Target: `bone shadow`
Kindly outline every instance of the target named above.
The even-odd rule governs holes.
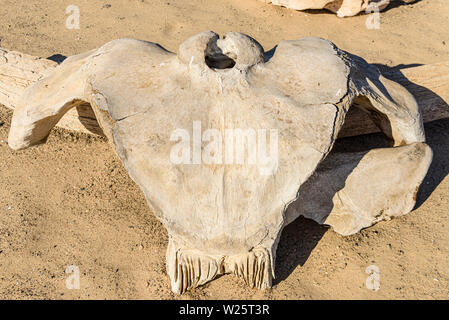
[[[55,62],[59,64],[61,64],[64,60],[68,59],[66,58],[68,57],[60,54],[55,54],[51,56],[47,58],[47,59]]]
[[[433,151],[433,161],[425,178],[418,191],[417,200],[414,210],[418,208],[425,203],[425,202],[445,178],[449,173],[449,118],[429,122],[425,124],[425,128],[427,137],[427,142]]]
[[[322,217],[321,221],[322,223],[332,210],[334,205],[332,200],[336,192],[344,188],[346,179],[357,166],[361,160],[371,149],[388,147],[389,141],[382,133],[338,139],[335,144],[333,149],[326,159],[320,164],[315,172],[300,188],[298,192],[298,199],[291,203],[287,211],[287,216],[293,212],[309,212],[314,209],[306,206],[304,203],[313,203],[320,207],[318,216]],[[329,228],[314,221],[301,216],[286,226],[282,232],[277,251],[274,285],[275,285],[286,279],[295,269],[298,265],[303,266],[308,259],[311,253]],[[338,162],[338,173],[329,175],[329,187],[323,185],[323,180],[317,181],[317,173],[323,177],[328,176],[326,172],[331,172]],[[351,153],[350,157],[343,161],[341,155],[347,153]]]
[[[277,251],[274,285],[278,284],[284,280],[299,266],[304,266],[312,252],[329,228],[305,217],[300,217],[284,228],[282,232]],[[429,197],[449,173],[449,118],[445,118],[426,123],[425,128],[427,143],[433,150],[434,156],[432,163],[426,176],[418,191],[417,200],[414,210],[420,207]],[[359,152],[363,155],[369,150],[377,148],[384,148],[389,146],[389,140],[381,133],[364,135],[338,139],[328,157],[318,166],[317,171],[331,165],[333,154]],[[407,84],[412,91],[424,93],[440,103],[449,107],[442,98],[430,90],[411,82],[402,74],[401,69],[419,66],[418,64],[392,66],[376,65],[385,77],[390,78],[388,74],[394,74],[396,82],[399,78],[403,85]],[[355,161],[353,166],[347,167],[343,175],[338,177],[338,181],[332,181],[337,190],[343,188],[346,179],[359,162]],[[332,201],[333,195],[325,194],[325,202],[321,201],[329,212],[333,209]],[[298,193],[304,192],[314,182],[309,180],[300,189]],[[289,206],[298,206],[297,200]]]
[[[273,281],[273,285],[276,285],[283,281],[296,269],[298,265],[303,266],[318,243],[327,231],[328,227],[319,224],[312,220],[300,217],[283,229],[279,244],[277,250],[275,265],[275,277]]]
[[[385,10],[396,8],[402,6],[408,6],[413,5],[422,1],[422,0],[405,1],[401,0],[391,0],[389,5]]]

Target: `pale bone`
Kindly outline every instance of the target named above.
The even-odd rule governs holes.
[[[449,105],[445,102],[449,100],[449,62],[442,62],[428,65],[408,67],[399,71],[395,69],[381,72],[385,77],[399,83],[412,93],[419,105],[425,123],[449,117]],[[15,108],[18,99],[24,92],[27,87],[54,71],[58,64],[52,61],[0,48],[0,103],[11,109]],[[56,126],[69,130],[90,134],[103,135],[92,108],[86,103],[68,111]],[[374,124],[366,113],[362,111],[363,105],[370,102],[362,99],[354,103],[362,108],[351,108],[346,117],[345,123],[339,134],[340,138],[379,132],[379,128]]]
[[[26,88],[52,73],[58,65],[58,63],[50,60],[0,48],[0,103],[10,109],[14,109]],[[102,131],[89,104],[80,104],[75,108],[66,113],[64,117],[58,122],[57,126],[66,129],[90,134],[103,135]]]
[[[233,273],[244,279],[248,285],[263,289],[272,286],[277,245],[282,228],[300,214],[332,226],[341,234],[351,234],[380,220],[408,213],[413,207],[417,190],[429,167],[432,156],[430,148],[426,145],[421,115],[415,99],[404,87],[383,77],[375,68],[359,58],[336,48],[331,42],[316,38],[280,42],[272,56],[266,58],[262,48],[253,38],[237,33],[229,33],[222,40],[214,32],[205,32],[186,40],[180,47],[177,55],[153,43],[127,39],[113,41],[94,51],[68,58],[49,75],[28,88],[18,101],[12,121],[8,142],[13,149],[22,149],[45,141],[51,129],[69,109],[80,104],[90,104],[103,131],[123,162],[131,177],[143,191],[152,210],[168,230],[167,268],[173,291],[179,293],[203,284],[224,273]],[[261,175],[257,167],[246,163],[240,165],[204,164],[177,165],[170,162],[170,151],[177,143],[169,140],[175,129],[185,129],[192,135],[193,121],[201,121],[203,129],[214,128],[224,135],[225,128],[277,129],[279,133],[279,149],[278,169],[270,175]],[[326,162],[322,163],[316,175],[311,176],[331,150],[351,105],[365,99],[365,103],[357,106],[366,110],[396,147],[370,151],[366,154],[345,156],[330,163],[336,169],[326,172]],[[329,179],[337,184],[326,186],[327,199],[336,205],[321,208],[320,199],[313,196]],[[300,187],[311,184],[310,205],[294,202],[304,196]],[[213,67],[234,65],[231,69],[217,69]]]
[[[416,143],[410,145],[394,148],[375,149],[368,152],[350,153],[332,153],[322,162],[309,180],[301,186],[297,200],[290,205],[286,213],[286,225],[300,216],[312,219],[321,224],[326,224],[332,226],[333,230],[342,235],[351,235],[382,220],[388,220],[413,210],[418,189],[427,171],[432,158],[431,148],[422,143]]]
[[[369,12],[367,13],[377,12],[386,8],[389,4],[391,0],[258,0],[263,2],[288,8],[297,10],[320,9],[326,9],[335,13],[340,17],[354,16],[362,12]]]

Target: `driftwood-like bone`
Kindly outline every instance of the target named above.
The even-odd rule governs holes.
[[[221,39],[214,32],[204,32],[186,40],[174,54],[153,43],[129,39],[113,41],[96,50],[69,58],[27,89],[16,101],[8,142],[13,149],[21,149],[44,142],[50,131],[72,107],[90,105],[100,126],[122,160],[131,177],[143,191],[150,207],[168,230],[167,268],[173,291],[179,293],[207,282],[224,273],[233,273],[242,278],[251,286],[266,288],[271,286],[278,240],[283,227],[300,215],[328,224],[342,234],[351,234],[380,220],[408,213],[413,208],[416,193],[430,165],[432,152],[425,142],[422,117],[415,99],[403,86],[382,76],[377,69],[360,58],[339,49],[329,41],[313,38],[281,42],[272,54],[266,54],[260,44],[248,36],[238,33],[229,33]],[[351,106],[363,109],[391,141],[394,147],[374,150],[367,153],[327,157],[342,128]],[[239,159],[238,141],[247,148]]]
[[[388,6],[391,0],[258,0],[266,3],[270,3],[274,5],[283,6],[287,8],[298,10],[317,9],[326,9],[335,13],[340,17],[354,16],[362,12],[372,12],[382,10]]]

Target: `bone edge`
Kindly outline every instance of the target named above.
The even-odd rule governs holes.
[[[425,65],[404,69],[399,72],[391,72],[383,73],[384,76],[400,83],[414,96],[420,106],[423,117],[424,123],[442,119],[449,118],[449,76],[449,61],[445,62]],[[0,74],[12,68],[19,69],[20,78],[13,75],[5,77],[0,77],[0,104],[10,109],[14,109],[14,97],[19,97],[25,90],[30,85],[49,74],[58,64],[50,60],[24,54],[0,48]],[[71,131],[85,133],[91,135],[98,136],[102,131],[94,117],[90,114],[84,114],[75,108],[68,111],[56,126]],[[358,108],[352,108],[339,135],[339,138],[355,136],[380,132],[371,120]],[[6,56],[12,56],[14,61],[10,63]],[[22,86],[24,80],[29,83],[26,87]]]

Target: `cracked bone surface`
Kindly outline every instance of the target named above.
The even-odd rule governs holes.
[[[362,12],[366,12],[370,13],[382,10],[388,6],[391,0],[258,0],[266,3],[270,3],[274,5],[283,6],[287,8],[298,10],[317,9],[326,9],[336,13],[340,17],[354,16]]]
[[[224,273],[234,273],[251,286],[263,289],[271,286],[278,242],[282,229],[300,214],[331,226],[340,234],[352,234],[381,220],[406,214],[412,210],[418,189],[430,165],[432,152],[425,142],[421,113],[413,96],[401,85],[382,76],[375,67],[322,39],[312,38],[282,42],[268,55],[254,39],[239,33],[229,33],[221,39],[214,32],[204,32],[186,40],[175,55],[154,43],[129,39],[113,41],[96,50],[69,58],[28,88],[16,102],[8,142],[13,149],[21,149],[44,142],[52,129],[69,109],[83,105],[90,105],[103,132],[122,160],[130,176],[144,192],[149,206],[168,230],[167,269],[173,291],[178,294],[203,284]],[[329,154],[352,105],[364,109],[392,142],[393,147],[342,155]],[[246,133],[240,142],[247,147],[242,162],[237,161],[238,149],[227,139],[230,129]],[[249,162],[254,150],[258,155],[263,141],[266,145],[267,161]]]

